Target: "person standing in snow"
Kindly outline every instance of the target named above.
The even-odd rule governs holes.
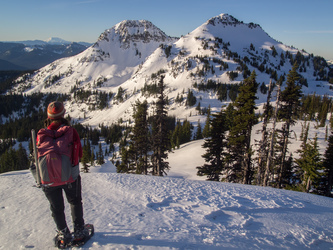
[[[55,134],[64,129],[72,129],[73,140],[72,138],[73,149],[77,149],[72,154],[76,165],[69,170],[72,177],[65,183],[59,183],[57,184],[53,182],[46,184],[42,182],[41,186],[50,204],[51,213],[57,228],[57,234],[55,238],[55,243],[59,242],[64,246],[72,241],[81,241],[87,234],[86,230],[84,227],[83,208],[81,190],[81,178],[79,174],[79,160],[82,156],[82,147],[78,133],[74,128],[70,127],[69,122],[64,118],[65,110],[63,103],[56,101],[49,104],[47,110],[47,118],[44,122],[45,128],[38,131],[37,138],[37,146],[39,147],[43,141],[47,133]],[[70,205],[73,224],[74,224],[74,240],[67,225],[65,217],[63,192],[63,190]],[[40,164],[40,148],[38,148],[38,164]],[[40,167],[39,171],[43,176],[43,172]],[[46,169],[50,169],[49,165]],[[63,163],[61,159],[60,164]]]

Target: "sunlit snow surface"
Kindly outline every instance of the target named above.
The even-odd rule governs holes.
[[[84,247],[84,249],[309,249],[333,249],[333,243],[333,199],[304,193],[245,185],[203,181],[204,178],[195,176],[195,166],[202,164],[201,155],[204,151],[201,147],[203,141],[196,141],[181,146],[181,148],[169,154],[170,170],[168,177],[158,177],[115,173],[115,168],[108,160],[104,165],[91,168],[91,173],[82,173],[84,210],[86,222],[95,224],[95,235]],[[41,190],[33,186],[35,180],[27,170],[0,174],[0,249],[22,249],[26,248],[43,249],[53,249],[53,237],[55,233],[55,226],[50,214],[48,201]],[[72,229],[69,207],[66,206],[67,221]]]

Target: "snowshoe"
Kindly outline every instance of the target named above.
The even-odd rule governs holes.
[[[73,234],[73,240],[71,244],[71,247],[79,247],[84,245],[94,234],[94,226],[91,224],[85,224],[84,227],[78,229],[77,228]]]
[[[69,230],[70,229],[66,228],[65,229],[57,231],[57,234],[54,239],[55,246],[59,248],[60,249],[65,249],[71,244],[73,239],[72,235]]]

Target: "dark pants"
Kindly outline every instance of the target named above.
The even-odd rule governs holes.
[[[63,195],[63,189],[65,193],[71,209],[71,214],[74,226],[74,228],[79,228],[84,225],[83,212],[82,200],[81,191],[81,179],[79,175],[75,182],[65,185],[55,187],[51,187],[43,188],[45,194],[50,203],[50,207],[52,214],[54,220],[58,230],[61,230],[67,227],[67,223],[66,222],[64,209],[65,207]]]

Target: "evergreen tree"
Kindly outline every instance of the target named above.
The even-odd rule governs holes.
[[[228,127],[231,128],[233,125],[234,113],[235,109],[234,108],[233,103],[229,103],[229,104],[226,109],[226,122],[228,123]]]
[[[96,129],[91,130],[90,128],[90,134],[91,144],[94,145],[98,145],[99,141],[99,134],[100,134],[98,130]]]
[[[279,110],[279,118],[285,121],[282,131],[281,129],[282,139],[282,147],[280,167],[279,174],[279,187],[282,187],[282,177],[284,173],[286,161],[286,155],[287,155],[290,132],[291,126],[294,125],[300,110],[300,98],[302,97],[301,86],[299,83],[300,76],[297,72],[298,65],[295,63],[291,70],[287,76],[286,87],[281,93],[281,106]]]
[[[277,92],[277,95],[276,104],[272,119],[273,121],[271,133],[271,139],[270,137],[268,152],[266,165],[263,182],[262,184],[263,186],[267,186],[269,178],[271,173],[274,154],[274,144],[276,136],[276,128],[277,116],[280,104],[281,87],[281,83],[280,83],[276,85],[278,86]]]
[[[319,128],[320,127],[324,127],[326,123],[328,111],[329,111],[329,106],[331,106],[331,100],[325,95],[323,98],[322,102],[321,102],[322,104],[318,113]]]
[[[6,172],[10,171],[21,170],[29,168],[29,160],[26,151],[23,147],[21,143],[20,142],[18,150],[16,150],[11,146],[7,149],[5,151],[0,157],[0,173]]]
[[[127,146],[128,143],[127,140],[129,132],[129,131],[128,127],[124,132],[123,136],[121,139],[119,143],[119,151],[121,155],[121,164],[120,162],[117,166],[117,172],[120,173],[129,173],[130,171],[130,147]]]
[[[1,172],[6,172],[14,170],[13,168],[14,164],[14,159],[11,158],[9,151],[12,150],[12,147],[8,149],[1,155],[0,164],[1,168]]]
[[[181,95],[180,97],[178,92],[176,99],[175,100],[176,103],[181,103],[183,100],[183,96]]]
[[[296,162],[299,167],[302,171],[302,177],[303,185],[305,188],[306,192],[309,192],[311,185],[315,190],[318,188],[318,184],[320,179],[320,174],[319,170],[323,169],[322,168],[322,164],[319,151],[318,149],[317,138],[317,134],[314,139],[309,143],[306,142],[306,143],[302,145],[302,150],[298,152],[300,152],[300,158],[296,160]]]
[[[192,126],[190,122],[186,119],[182,124],[180,121],[177,121],[177,124],[171,136],[171,147],[174,148],[179,148],[180,144],[184,144],[185,143],[191,141],[192,135]]]
[[[201,102],[199,102],[196,108],[196,109],[198,112],[200,116],[202,112],[201,109]]]
[[[83,170],[85,173],[89,172],[88,164],[90,160],[91,151],[90,147],[90,143],[89,140],[84,139],[84,144],[82,150],[82,155],[81,162],[83,165]]]
[[[17,158],[16,169],[19,170],[28,169],[29,167],[29,161],[26,150],[23,147],[21,142],[19,145],[18,151],[17,149],[16,154],[16,160]]]
[[[28,169],[29,165],[29,160],[26,151],[23,147],[21,143],[20,142],[18,150],[16,150],[11,146],[7,149],[5,151],[0,157],[0,173],[11,171],[19,170]]]
[[[271,48],[273,57],[275,57],[277,54],[278,56],[278,54],[275,47],[273,45]]]
[[[115,97],[116,100],[120,102],[123,102],[124,100],[123,96],[125,92],[122,87],[119,87],[118,90],[117,95]]]
[[[270,103],[271,99],[271,94],[273,90],[273,86],[272,81],[270,81],[268,91],[267,99],[266,103],[264,107],[263,122],[262,131],[262,137],[259,143],[259,147],[258,154],[259,155],[258,159],[257,180],[257,185],[261,185],[261,184],[263,180],[263,175],[265,170],[265,166],[267,162],[268,150],[269,143],[268,140],[268,132],[267,127],[269,120],[271,116],[272,110],[273,109]]]
[[[109,146],[109,151],[110,153],[114,153],[115,149],[114,143],[110,143]]]
[[[142,103],[138,101],[135,106],[133,117],[135,122],[134,126],[132,130],[131,139],[130,143],[131,151],[133,154],[131,158],[133,159],[136,171],[136,173],[141,174],[148,174],[148,153],[150,150],[149,132],[148,127],[147,113],[148,105],[147,100]]]
[[[258,85],[256,81],[256,75],[254,70],[250,77],[246,79],[244,83],[240,88],[240,92],[233,104],[234,110],[233,126],[230,128],[229,141],[229,147],[233,164],[233,170],[235,174],[243,184],[250,184],[252,176],[251,161],[251,156],[252,152],[251,147],[251,133],[253,125],[256,123],[255,111],[256,107],[255,106],[256,94]]]
[[[153,133],[152,137],[153,139],[152,148],[153,154],[152,152],[151,160],[153,168],[153,175],[163,176],[169,168],[169,163],[164,160],[168,157],[167,151],[170,147],[170,142],[168,137],[167,124],[166,100],[164,96],[164,76],[162,75],[158,85],[159,89],[159,95],[158,100],[156,104],[156,113],[154,118],[153,129]]]
[[[92,147],[90,158],[90,166],[95,166],[95,161],[96,157],[95,156],[94,147]]]
[[[198,140],[203,139],[202,130],[200,120],[198,120],[198,124],[197,129],[195,136],[195,139]]]
[[[225,161],[224,163],[225,150],[227,146],[226,135],[226,131],[229,129],[226,122],[226,116],[224,111],[220,111],[222,112],[212,116],[215,117],[211,121],[211,129],[209,133],[209,137],[204,141],[203,147],[206,148],[206,153],[202,156],[207,164],[202,165],[204,166],[197,167],[198,170],[197,175],[202,176],[206,175],[208,180],[215,181],[219,181],[223,170],[225,170]]]
[[[129,173],[130,171],[130,165],[129,156],[130,154],[128,149],[125,148],[127,147],[121,147],[120,152],[121,150],[121,163],[117,165],[117,173]]]
[[[332,197],[333,174],[333,135],[330,135],[328,139],[328,145],[326,149],[324,154],[323,165],[323,175],[321,193],[325,195],[325,196],[329,196]]]
[[[188,89],[188,93],[186,101],[186,105],[189,106],[194,106],[196,103],[196,97],[194,95],[192,90]]]
[[[102,148],[102,144],[100,143],[99,143],[99,150],[97,154],[97,164],[100,165],[104,164],[105,162]]]
[[[182,126],[180,122],[181,121],[177,121],[176,127],[175,128],[173,132],[172,133],[170,142],[171,144],[171,148],[174,149],[178,148],[179,150],[180,146],[181,142],[180,143],[181,139],[182,133],[181,129],[182,131]]]

